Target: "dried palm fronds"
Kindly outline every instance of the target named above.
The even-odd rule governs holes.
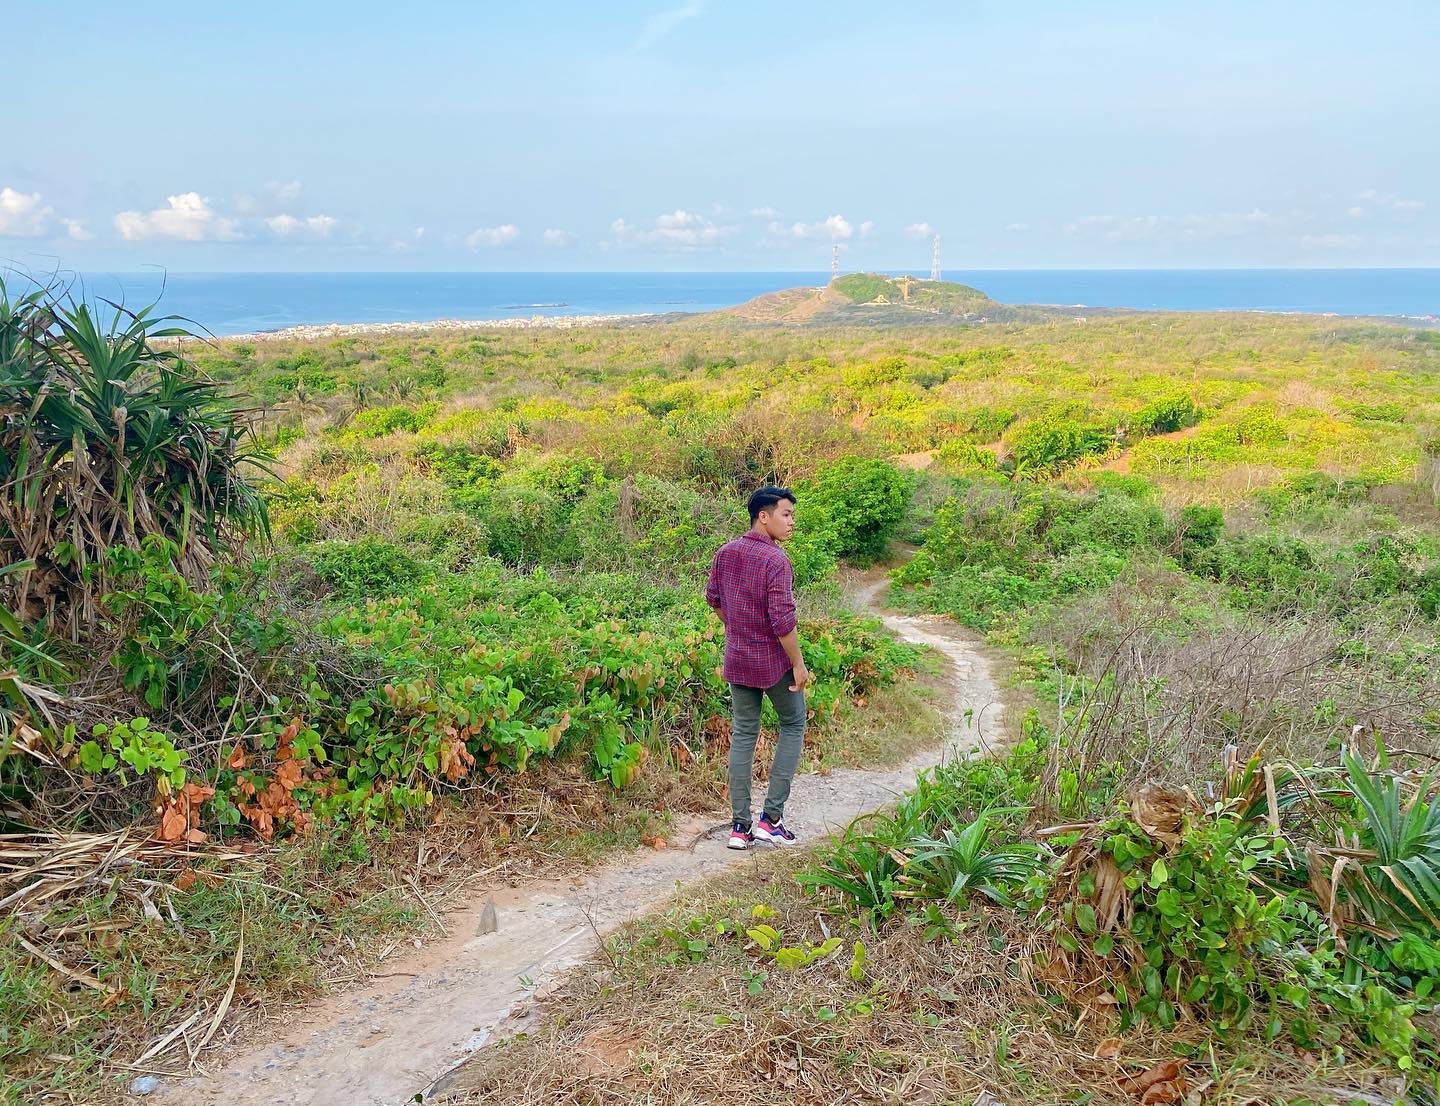
[[[212,846],[199,850],[176,843],[163,842],[140,831],[124,830],[110,833],[43,833],[0,835],[0,912],[24,910],[32,913],[44,904],[96,885],[110,885],[117,877],[202,858],[208,861],[235,862],[250,859],[250,855],[238,849]]]

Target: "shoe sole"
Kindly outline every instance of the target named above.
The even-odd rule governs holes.
[[[750,842],[737,842],[733,840],[727,841],[727,848],[736,851],[746,851],[750,846]]]
[[[798,845],[798,841],[793,839],[787,839],[778,835],[772,835],[758,828],[754,831],[754,836],[757,841],[762,841],[781,846],[790,847]]]

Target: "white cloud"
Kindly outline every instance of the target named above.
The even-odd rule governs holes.
[[[83,221],[69,218],[62,218],[61,222],[66,226],[68,237],[75,241],[90,241],[94,236],[84,225]]]
[[[1014,232],[1023,232],[1029,230],[1029,224],[1024,222],[1014,222],[1007,225],[1005,229]]]
[[[933,227],[927,222],[920,222],[909,225],[905,228],[903,233],[908,237],[917,240],[922,240],[930,238],[934,232]]]
[[[281,214],[263,220],[272,232],[279,237],[290,237],[301,234],[318,238],[327,238],[339,221],[328,215],[319,215],[301,218],[286,214]]]
[[[506,223],[498,226],[486,228],[476,228],[465,240],[467,247],[474,252],[482,248],[504,247],[511,244],[519,237],[520,231],[515,225]]]
[[[1353,218],[1363,218],[1367,215],[1367,211],[1363,206],[1355,205],[1347,209],[1347,214]]]
[[[1099,237],[1111,242],[1180,241],[1241,236],[1272,224],[1274,220],[1268,213],[1256,209],[1246,213],[1194,213],[1177,216],[1163,215],[1126,216],[1110,215],[1085,216],[1064,226],[1065,232],[1071,236]]]
[[[189,241],[232,241],[243,237],[236,219],[219,215],[211,208],[207,199],[193,191],[167,197],[167,207],[145,213],[131,210],[114,215],[114,224],[124,240],[167,239]]]
[[[854,236],[856,228],[842,215],[836,214],[822,221],[808,224],[796,222],[788,226],[773,221],[769,226],[770,233],[798,239],[816,238],[840,241],[848,240]],[[867,226],[873,228],[873,223],[861,224],[862,233],[868,233]]]
[[[1392,193],[1384,193],[1372,188],[1361,193],[1357,198],[1363,202],[1401,212],[1413,212],[1423,210],[1425,205],[1422,201],[1402,198]]]
[[[37,237],[48,233],[54,209],[44,204],[40,193],[22,193],[9,187],[0,189],[0,236]]]
[[[614,219],[610,228],[615,241],[622,245],[656,245],[689,249],[715,245],[736,231],[734,226],[720,225],[701,215],[680,209],[658,216],[649,228],[629,223],[623,218]]]
[[[545,246],[556,248],[564,248],[570,246],[573,240],[571,235],[566,231],[555,228],[547,228],[542,233],[542,241]]]
[[[685,22],[698,17],[704,10],[706,0],[692,0],[683,5],[657,13],[646,22],[631,48],[631,52],[641,52],[655,45],[667,37],[678,27]]]
[[[751,209],[750,214],[755,217],[771,219],[778,218],[780,212],[772,207],[768,206],[763,206],[757,208]]]
[[[859,229],[859,233],[862,238],[867,237],[872,233],[875,225],[873,221],[867,220],[860,224]]]
[[[414,229],[413,234],[413,238],[418,241],[424,238],[426,233],[426,227],[420,226]]]

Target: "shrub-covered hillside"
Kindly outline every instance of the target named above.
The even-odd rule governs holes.
[[[860,732],[919,709],[907,679],[927,662],[845,601],[841,568],[896,558],[894,602],[954,618],[1009,652],[1035,709],[1011,761],[959,770],[874,841],[860,831],[819,867],[826,909],[914,956],[901,933],[948,941],[980,922],[974,902],[994,903],[992,951],[1039,967],[1007,1001],[1075,1014],[1074,989],[1031,986],[1067,956],[1108,957],[1085,912],[1088,872],[1107,855],[1133,885],[1109,999],[1126,1026],[1187,1027],[1186,1047],[1209,1048],[1212,1019],[1235,1023],[1218,1056],[1284,1031],[1298,1050],[1349,1048],[1368,1070],[1411,1071],[1434,1060],[1429,962],[1411,951],[1433,936],[1433,785],[1418,771],[1439,756],[1440,346],[1430,331],[1329,319],[1156,315],[929,328],[762,328],[719,319],[596,330],[208,344],[162,336],[162,321],[94,311],[41,294],[0,301],[0,809],[19,859],[0,870],[0,1052],[21,1101],[92,1083],[232,984],[249,1005],[310,992],[341,941],[422,925],[421,871],[427,833],[453,831],[485,863],[577,856],[650,838],[672,813],[715,806],[728,737],[719,630],[700,589],[713,549],[745,526],[744,495],[771,480],[797,488],[799,531],[792,545],[815,714],[811,766],[854,763],[918,740],[905,721],[876,742]],[[1167,945],[1155,850],[1196,865],[1263,849],[1267,892],[1217,887],[1251,938],[1210,992],[1190,994],[1223,925]],[[1174,842],[1136,836],[1127,805],[1144,783],[1187,797]],[[1272,959],[1299,956],[1328,1013],[1292,1017],[1298,983]],[[105,883],[122,847],[137,879]],[[229,951],[240,933],[258,944],[239,968]],[[819,937],[785,962],[818,962]],[[262,875],[236,879],[229,865],[260,863]]]

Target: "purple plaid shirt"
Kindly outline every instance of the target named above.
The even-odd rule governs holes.
[[[755,531],[750,531],[723,546],[714,556],[705,600],[719,612],[725,628],[724,679],[730,683],[753,688],[768,688],[775,685],[792,666],[779,639],[796,629],[796,614],[792,591],[793,571],[787,555],[772,539]]]

